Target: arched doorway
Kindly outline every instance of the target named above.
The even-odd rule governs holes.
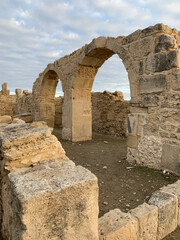
[[[107,44],[106,38],[103,37],[96,39],[90,44],[85,48],[84,53],[85,51],[85,56],[82,56],[77,67],[73,82],[72,91],[72,141],[76,142],[77,141],[81,141],[90,140],[92,137],[92,116],[91,95],[91,91],[95,77],[99,69],[107,59],[109,59],[112,55],[117,54],[121,58],[126,69],[128,73],[129,82],[131,93],[131,98],[136,97],[137,93],[136,74],[134,74],[134,69],[133,69],[130,57],[128,56],[128,52],[122,47],[117,48],[117,44],[115,43],[115,39],[110,39],[110,44]]]
[[[130,93],[128,75],[126,70],[121,60],[117,54],[115,54],[103,63],[104,64],[99,68],[98,72],[95,77],[95,81],[94,81],[91,95],[92,105],[92,129],[93,133],[99,133],[116,136],[123,136],[121,137],[127,136],[127,119],[129,111],[130,105],[129,101],[130,97]]]
[[[40,120],[47,122],[48,126],[50,127],[54,127],[55,125],[55,98],[56,88],[59,81],[59,78],[56,72],[52,70],[49,70],[44,76],[42,80],[42,82],[40,92],[40,109]]]

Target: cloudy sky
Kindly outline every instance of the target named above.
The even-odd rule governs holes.
[[[94,38],[100,36],[114,36],[127,35],[138,29],[142,29],[149,26],[158,23],[163,23],[180,30],[180,0],[90,0],[0,0],[0,70],[1,74],[0,79],[0,83],[7,82],[12,93],[17,88],[32,90],[32,86],[39,73],[43,71],[47,64],[81,47],[85,44],[90,42]],[[125,98],[129,98],[129,85],[126,71],[121,61],[117,56],[113,56],[102,66],[97,75],[93,87],[93,91],[100,91],[107,90],[111,91],[120,90],[124,92]],[[59,83],[57,90],[57,94],[61,92],[61,88]]]

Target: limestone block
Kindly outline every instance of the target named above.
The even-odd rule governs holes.
[[[135,149],[127,147],[127,160],[129,163],[136,164],[140,164],[139,160],[138,151],[139,150]]]
[[[163,144],[162,151],[162,168],[170,170],[179,174],[180,174],[180,146],[168,144]]]
[[[12,122],[12,124],[24,124],[26,122],[18,118],[14,118]]]
[[[5,123],[9,124],[10,122],[11,124],[12,120],[11,116],[5,115],[4,116],[0,116],[0,124]]]
[[[172,74],[172,89],[176,91],[180,91],[180,69],[173,69]]]
[[[136,208],[130,211],[130,214],[137,218],[139,223],[139,235],[138,240],[156,240],[157,238],[158,217],[158,208],[155,206],[144,203],[145,204],[140,205]]]
[[[131,134],[141,136],[143,135],[143,127],[146,122],[146,118],[147,114],[145,113],[131,113],[129,114],[128,115],[128,133]]]
[[[178,181],[172,184],[170,184],[161,188],[161,191],[164,192],[175,195],[178,199],[178,216],[177,223],[180,227],[180,180],[178,180]]]
[[[124,44],[128,44],[134,41],[138,40],[139,36],[140,36],[141,30],[136,30],[136,31],[123,38],[122,42],[123,46]]]
[[[116,239],[125,240],[138,240],[138,222],[136,218],[127,213],[124,213],[119,210],[121,209],[114,209],[107,213],[99,219],[99,240],[118,240]]]
[[[152,35],[156,33],[163,33],[172,34],[172,29],[166,25],[159,23],[161,24],[157,24],[153,26],[150,26],[146,28],[141,31],[141,35],[139,36],[144,37],[145,37],[149,35]]]
[[[127,49],[124,47],[123,47],[119,44],[118,43],[117,39],[116,39],[112,37],[108,37],[106,43],[106,47],[111,50],[118,54],[121,59],[123,60],[127,57],[128,53]]]
[[[145,56],[146,56],[151,52],[153,47],[152,42],[153,42],[151,37],[146,37],[148,38],[145,38],[136,42],[134,42],[130,45],[129,50],[129,51],[131,55],[131,57],[135,58],[139,58],[141,59]]]
[[[9,239],[17,240],[21,239],[24,240],[58,240],[62,239],[71,240],[98,240],[98,191],[97,178],[88,170],[80,166],[74,166],[71,161],[63,162],[60,164],[56,161],[48,161],[40,164],[34,167],[20,170],[16,170],[10,173],[9,177],[11,185],[12,209],[12,217],[10,225],[11,234]]]
[[[2,147],[1,149],[3,154],[4,160],[4,165],[6,169],[10,169],[14,167],[19,167],[28,166],[46,160],[59,158],[65,155],[65,153],[60,143],[55,136],[51,134],[52,129],[48,128],[47,126],[35,127],[35,123],[31,124],[33,125],[27,124],[10,124],[5,127],[1,130],[1,134],[0,143]]]
[[[157,238],[158,240],[162,239],[170,233],[175,230],[177,226],[178,206],[178,201],[176,196],[163,192],[159,191],[157,192],[155,192],[151,197],[148,203],[151,205],[154,205],[158,207],[158,233]]]
[[[145,96],[143,100],[143,103],[144,107],[149,107],[158,106],[159,104],[159,97],[157,96]]]
[[[145,73],[149,74],[150,73],[156,72],[160,72],[172,69],[172,68],[177,67],[179,68],[180,66],[180,50],[170,50],[172,51],[164,52],[160,52],[154,55],[150,54],[144,61],[144,69]]]
[[[158,75],[145,76],[140,78],[139,86],[140,90],[140,93],[143,94],[148,93],[161,92],[165,90],[166,90],[166,75],[162,74],[156,74]]]
[[[169,50],[171,48],[175,48],[177,46],[176,41],[174,37],[175,36],[171,36],[166,34],[164,34],[160,35],[157,39],[156,37],[155,44],[155,51],[156,53],[161,51],[164,50]]]
[[[135,149],[138,149],[138,136],[136,135],[128,134],[127,141],[127,147]]]
[[[163,71],[168,70],[174,67],[180,67],[180,50],[172,50],[168,52],[161,52],[155,55],[154,58],[155,63],[154,67],[154,71],[156,72],[160,72]]]

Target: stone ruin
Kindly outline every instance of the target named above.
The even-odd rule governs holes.
[[[92,110],[91,91],[94,79],[99,69],[106,60],[116,53],[121,58],[128,73],[131,96],[131,101],[126,105],[122,100],[120,106],[124,106],[125,112],[128,116],[127,122],[124,126],[127,130],[127,145],[128,149],[127,160],[131,163],[135,163],[157,169],[165,169],[180,174],[180,38],[180,32],[162,24],[157,25],[137,31],[125,37],[121,36],[116,38],[108,37],[99,37],[75,52],[48,65],[35,81],[31,94],[26,91],[22,94],[20,90],[16,92],[16,100],[12,100],[7,89],[7,85],[3,85],[0,98],[8,97],[12,104],[8,113],[7,107],[1,108],[1,115],[13,115],[13,111],[17,113],[13,118],[6,116],[2,117],[0,128],[2,204],[2,232],[5,239],[19,240],[36,239],[88,240],[143,239],[162,239],[180,225],[180,212],[179,208],[180,198],[180,181],[168,186],[153,194],[148,203],[141,205],[127,213],[123,213],[118,208],[106,214],[98,220],[98,191],[97,178],[87,170],[76,165],[66,157],[63,149],[44,122],[50,127],[54,127],[56,111],[55,102],[55,93],[57,84],[60,78],[64,94],[62,105],[62,137],[73,142],[89,140],[92,138]],[[99,118],[98,126],[102,129],[105,122],[111,114],[106,109]],[[30,117],[26,122],[36,121],[32,123],[26,123],[14,117],[23,117]],[[98,105],[96,100],[94,106]]]

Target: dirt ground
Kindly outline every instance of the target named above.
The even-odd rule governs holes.
[[[159,188],[165,185],[170,184],[176,181],[178,177],[171,174],[165,174],[161,171],[150,169],[145,167],[133,166],[126,161],[126,139],[105,135],[97,134],[93,134],[93,140],[79,143],[73,143],[68,141],[62,140],[60,130],[56,129],[53,133],[57,136],[66,152],[66,155],[78,165],[86,167],[98,177],[99,191],[99,216],[103,215],[110,210],[115,208],[119,208],[123,211],[126,212],[136,207],[144,202],[147,202],[154,191],[161,189]],[[180,240],[180,228],[166,238],[164,240]]]

